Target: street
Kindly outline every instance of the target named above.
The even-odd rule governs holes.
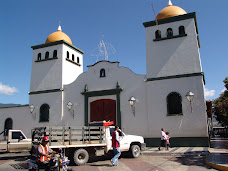
[[[110,161],[101,157],[94,157],[90,162],[83,166],[69,166],[74,170],[85,171],[90,170],[97,171],[115,170],[138,171],[173,171],[171,170],[180,171],[189,171],[193,170],[202,171],[210,169],[211,170],[215,170],[206,165],[204,161],[206,156],[158,156],[142,155],[138,158],[128,158],[124,157],[119,159],[119,166],[111,166]],[[28,154],[26,153],[16,153],[8,154],[4,153],[0,155],[0,171],[13,171],[17,170],[19,171],[23,171],[27,170],[27,166],[25,161],[27,157],[23,156]]]

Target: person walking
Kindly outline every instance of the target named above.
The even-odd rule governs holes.
[[[169,132],[166,132],[166,150],[169,150],[170,144],[170,140],[169,142],[170,137],[169,136]]]
[[[119,135],[118,130],[119,132],[119,126],[116,125],[115,128],[115,130],[112,135],[112,146],[113,148],[114,156],[111,160],[112,165],[114,166],[118,166],[118,159],[121,154],[120,149],[120,144]]]
[[[165,149],[167,149],[166,138],[165,129],[163,128],[161,128],[161,143],[159,147],[158,148],[159,151],[161,148],[161,147],[165,147]]]

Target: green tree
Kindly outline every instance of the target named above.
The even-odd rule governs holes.
[[[218,122],[222,124],[222,126],[227,127],[228,127],[228,77],[226,77],[224,81],[223,81],[225,85],[226,89],[220,96],[221,97],[219,97],[213,101],[213,109],[214,115],[215,115]]]

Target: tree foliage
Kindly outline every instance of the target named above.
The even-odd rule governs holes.
[[[228,125],[228,77],[226,77],[224,81],[223,81],[225,85],[226,90],[219,96],[221,97],[219,97],[213,101],[213,110],[214,114],[216,117],[217,121],[222,124],[222,125],[227,127]]]

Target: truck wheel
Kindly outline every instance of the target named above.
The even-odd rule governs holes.
[[[79,166],[79,165],[83,165],[87,163],[89,158],[89,156],[88,152],[84,149],[79,149],[75,151],[74,154],[74,160],[75,164]]]
[[[140,147],[137,145],[132,145],[130,151],[132,157],[134,158],[138,158],[140,154]]]

